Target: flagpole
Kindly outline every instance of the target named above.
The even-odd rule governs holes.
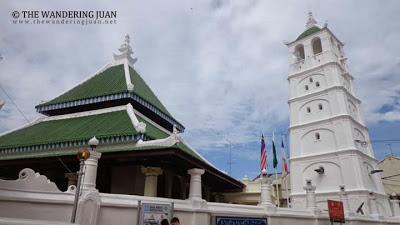
[[[289,197],[288,187],[287,180],[288,177],[286,173],[285,180],[286,193],[287,207],[288,208],[290,208]]]
[[[278,183],[278,179],[277,170],[275,167],[274,171],[275,169],[275,176],[276,184],[275,182],[276,186],[276,194],[277,202],[277,206],[280,207],[280,201],[279,194]]]

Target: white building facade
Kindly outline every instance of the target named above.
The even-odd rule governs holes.
[[[326,26],[320,27],[310,13],[305,31],[294,41],[286,44],[293,55],[290,64],[288,79],[289,83],[290,132],[291,192],[292,205],[296,208],[303,208],[306,203],[306,192],[304,188],[308,179],[316,187],[317,204],[318,208],[327,209],[326,200],[331,199],[339,200],[342,194],[347,195],[349,200],[348,212],[355,212],[360,205],[364,203],[362,210],[367,214],[379,216],[390,215],[390,208],[388,199],[384,191],[377,165],[370,142],[368,130],[362,117],[360,107],[361,101],[356,97],[353,87],[353,78],[346,66],[346,59],[343,52],[343,43]]]

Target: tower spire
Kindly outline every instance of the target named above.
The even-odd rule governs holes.
[[[307,29],[311,27],[316,24],[317,24],[317,21],[315,20],[311,11],[309,11],[308,16],[308,22],[307,20],[306,27]]]
[[[137,60],[137,58],[132,58],[133,51],[131,46],[130,45],[130,37],[127,33],[125,36],[125,38],[123,44],[121,45],[119,49],[118,49],[120,53],[118,54],[114,54],[114,60],[117,61],[123,60],[126,59],[130,62],[129,63],[133,65]]]

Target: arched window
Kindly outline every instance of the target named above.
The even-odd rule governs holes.
[[[312,46],[314,55],[322,52],[322,48],[321,39],[318,37],[317,37],[313,39],[312,42]]]
[[[310,113],[311,111],[310,107],[307,107],[307,113]]]
[[[318,82],[316,82],[316,87],[319,87],[320,85],[320,83]]]
[[[322,110],[323,108],[322,104],[319,104],[318,106],[319,110]]]
[[[303,60],[305,59],[304,46],[301,44],[300,44],[296,46],[295,49],[295,54],[298,60]]]
[[[308,85],[305,85],[305,90],[309,90],[309,89]]]
[[[316,140],[320,140],[320,134],[319,133],[315,133],[315,138]]]

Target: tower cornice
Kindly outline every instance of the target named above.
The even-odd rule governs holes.
[[[326,93],[332,90],[341,90],[345,92],[351,99],[359,104],[361,104],[361,100],[348,91],[344,86],[337,85],[326,88],[320,91],[316,91],[311,93],[296,97],[292,98],[288,100],[288,103],[291,103],[302,100],[322,94]]]
[[[299,129],[315,125],[322,124],[328,122],[330,122],[341,119],[348,119],[352,121],[354,123],[361,127],[367,131],[368,131],[368,129],[365,125],[354,119],[351,115],[345,114],[341,114],[339,115],[335,115],[328,118],[326,118],[309,122],[304,123],[300,123],[292,125],[290,125],[289,130],[290,131],[297,129]]]
[[[343,70],[342,66],[339,62],[335,61],[330,61],[314,67],[309,68],[309,69],[294,73],[289,74],[287,80],[309,73],[311,73],[318,70],[327,65],[336,65]],[[353,81],[354,79],[354,77],[347,72],[343,72],[344,75],[350,77]]]
[[[357,155],[365,157],[372,161],[377,162],[378,162],[378,160],[363,152],[357,149],[351,148],[343,148],[341,149],[340,149],[328,152],[322,152],[317,154],[298,156],[292,157],[290,158],[290,162],[296,161],[309,160],[314,160],[318,159],[322,156],[327,157],[334,157],[338,155],[338,154],[342,155],[357,154]]]

